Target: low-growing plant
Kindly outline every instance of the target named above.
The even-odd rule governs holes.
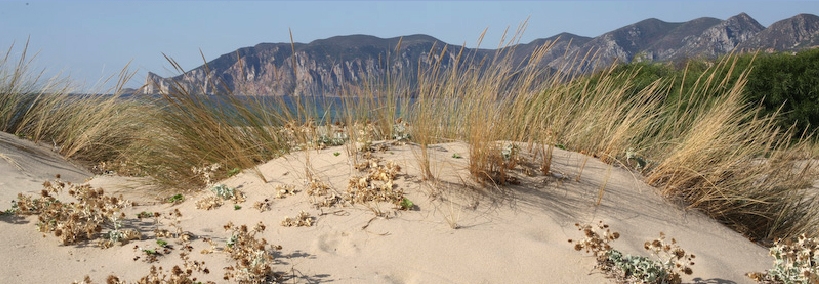
[[[220,208],[224,203],[223,199],[220,198],[215,196],[211,196],[198,200],[195,204],[196,208],[199,209],[206,210],[210,210],[218,208]]]
[[[168,203],[172,203],[176,204],[180,203],[184,201],[184,197],[183,194],[179,193],[172,196],[172,197],[168,199]]]
[[[254,203],[253,207],[261,212],[267,211],[271,209],[271,203],[269,199],[265,199],[264,201],[258,201]]]
[[[183,242],[187,242],[191,238],[191,234],[183,231],[180,225],[182,217],[182,212],[177,208],[173,208],[175,209],[167,214],[163,214],[155,213],[155,225],[154,232],[156,238],[177,238]],[[170,219],[171,222],[163,225],[170,226],[170,229],[164,228],[160,228],[161,222],[159,216],[164,216],[164,219]]]
[[[802,234],[798,236],[796,243],[790,238],[775,240],[774,246],[770,248],[770,254],[774,259],[773,264],[773,268],[761,273],[748,273],[747,275],[752,279],[762,283],[810,284],[819,283],[819,240]]]
[[[206,185],[211,185],[217,178],[217,171],[222,170],[222,165],[219,163],[215,163],[208,165],[203,165],[200,167],[195,166],[191,167],[192,174],[202,180]]]
[[[393,126],[393,134],[392,139],[399,141],[407,141],[411,139],[411,136],[408,130],[409,124],[401,119],[403,118],[398,118]]]
[[[569,243],[573,243],[575,250],[590,253],[596,257],[598,263],[597,268],[622,282],[629,283],[637,282],[644,283],[681,283],[681,274],[692,274],[691,266],[694,265],[694,255],[688,253],[677,245],[676,240],[672,238],[670,243],[666,242],[665,235],[661,232],[659,237],[645,243],[644,248],[653,254],[654,258],[624,254],[612,247],[611,243],[620,237],[620,233],[611,231],[609,227],[601,221],[595,225],[586,225],[574,224],[583,234],[583,238],[578,240],[569,239]]]
[[[336,132],[332,137],[326,134],[322,134],[316,139],[316,143],[322,147],[327,146],[335,146],[344,145],[349,138],[344,132]]]
[[[313,217],[309,213],[304,211],[300,211],[298,215],[294,218],[286,217],[281,223],[282,226],[288,227],[295,226],[300,227],[304,226],[308,227],[312,226],[315,221]]]
[[[292,196],[295,195],[296,189],[295,191],[295,186],[290,184],[285,185],[283,184],[279,184],[275,186],[276,195],[276,199],[282,199],[288,196]]]
[[[227,172],[228,177],[231,177],[239,173],[241,170],[241,169],[237,167],[232,169]]]
[[[218,184],[211,187],[211,191],[215,193],[217,197],[219,197],[224,200],[227,200],[232,199],[236,196],[236,192],[235,188],[231,188],[223,184]]]
[[[266,227],[263,223],[259,222],[251,229],[245,225],[237,226],[232,223],[225,224],[224,228],[232,233],[226,244],[224,250],[236,263],[225,268],[224,280],[229,280],[236,281],[240,283],[268,283],[277,281],[278,277],[273,271],[272,266],[274,263],[273,250],[281,250],[281,246],[270,246],[265,238],[256,238],[256,234],[264,231]]]
[[[123,244],[130,240],[140,238],[141,234],[137,230],[123,227],[123,220],[125,216],[122,210],[132,204],[121,197],[105,196],[103,188],[93,188],[87,184],[77,185],[57,180],[53,183],[48,181],[44,182],[39,198],[35,199],[20,193],[16,205],[16,214],[23,215],[38,215],[37,229],[44,234],[51,233],[58,237],[63,245],[76,244],[81,241],[102,238],[99,245],[104,248],[109,247],[115,243]],[[62,202],[50,194],[66,191],[76,202]],[[102,232],[107,228],[108,232]]]
[[[340,154],[339,152],[334,152],[333,155],[334,156],[338,157]]]
[[[137,214],[137,218],[141,219],[146,218],[151,218],[155,217],[153,212],[141,211],[143,212],[141,212]]]
[[[221,184],[217,184],[209,188],[214,195],[205,197],[197,201],[195,205],[198,209],[209,210],[218,208],[222,206],[226,200],[230,200],[234,202],[234,210],[238,210],[242,208],[237,204],[245,201],[245,197],[243,193],[235,188],[228,187],[227,185]]]
[[[387,202],[399,207],[404,200],[403,192],[400,188],[396,188],[393,182],[401,169],[399,165],[391,161],[387,162],[386,165],[380,165],[376,159],[370,159],[367,163],[368,166],[363,169],[367,171],[365,176],[355,176],[351,177],[348,183],[347,190],[342,198],[347,202],[351,204],[368,204],[372,202]]]
[[[414,208],[415,206],[413,202],[407,198],[403,198],[403,199],[399,204],[399,208],[402,210],[410,210]]]
[[[197,281],[193,274],[194,271],[202,272],[202,270],[207,270],[207,268],[196,270],[189,268],[183,268],[178,265],[173,266],[170,271],[166,271],[160,265],[159,267],[152,265],[147,275],[142,277],[136,283],[186,284],[190,284],[215,283],[211,281],[203,282]],[[125,284],[130,282],[121,280],[117,275],[109,275],[106,280],[106,283],[111,284]],[[90,279],[86,276],[86,282],[81,282],[91,284]]]
[[[344,201],[341,194],[337,193],[328,183],[324,182],[317,178],[312,178],[307,186],[306,193],[307,194],[311,204],[317,207],[330,207],[335,205]]]

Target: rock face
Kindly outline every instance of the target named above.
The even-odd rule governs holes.
[[[533,51],[544,45],[551,46],[542,56],[537,66],[565,72],[588,72],[618,62],[645,61],[675,61],[693,58],[713,58],[734,51],[764,50],[769,51],[797,50],[817,46],[819,42],[819,17],[809,14],[802,14],[777,22],[766,28],[744,13],[725,19],[701,18],[682,23],[670,23],[652,18],[608,32],[593,38],[564,33],[523,44],[514,45],[501,50],[464,48],[457,45],[448,45],[428,35],[414,35],[384,39],[365,35],[336,36],[307,43],[264,43],[236,50],[176,77],[164,78],[149,72],[143,92],[150,94],[169,91],[176,86],[183,86],[191,92],[212,93],[228,90],[238,94],[320,96],[344,96],[344,85],[365,83],[376,84],[391,80],[404,80],[409,86],[417,82],[418,70],[432,70],[445,71],[456,66],[485,62],[497,55],[505,56],[512,52],[514,64],[527,63]]]
[[[752,38],[765,28],[746,14],[742,13],[723,21],[715,18],[699,18],[683,23],[668,23],[652,18],[608,32],[591,40],[579,48],[580,53],[594,56],[578,62],[580,64],[571,64],[571,58],[553,62],[551,66],[563,65],[572,67],[562,71],[587,72],[597,68],[604,68],[615,62],[630,62],[634,60],[663,61],[673,61],[696,57],[712,58],[732,51],[739,43]]]
[[[404,71],[424,69],[439,64],[444,68],[451,66],[458,52],[458,46],[445,48],[444,43],[432,37],[424,35],[415,35],[385,39],[364,35],[352,35],[334,37],[314,41],[308,44],[298,43],[264,43],[251,47],[241,48],[182,75],[171,78],[162,78],[152,73],[147,76],[148,84],[144,91],[148,93],[167,91],[172,79],[192,91],[208,93],[228,90],[241,94],[282,95],[341,95],[340,88],[346,83],[377,83],[389,73],[393,76],[404,76],[415,73]],[[466,53],[484,56],[491,53],[487,50],[465,49]],[[413,80],[412,76],[404,79]]]
[[[692,56],[703,56],[707,58],[713,58],[733,51],[739,43],[746,41],[752,38],[766,28],[745,13],[741,13],[704,30],[700,35],[693,40],[685,42],[681,50],[685,55]]]
[[[805,48],[811,48],[819,46],[819,16],[808,14],[799,14],[799,15],[773,23],[770,27],[760,32],[757,36],[739,44],[738,48],[745,50],[756,50],[761,49],[769,52],[778,51],[793,51]]]

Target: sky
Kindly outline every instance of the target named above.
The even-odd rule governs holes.
[[[565,32],[592,37],[649,18],[655,18],[668,22],[682,22],[701,17],[727,18],[744,12],[765,26],[801,13],[819,14],[819,1],[513,1],[212,1],[0,1],[0,53],[11,49],[10,60],[18,60],[28,40],[28,55],[37,54],[31,66],[35,71],[43,71],[46,77],[68,77],[84,90],[97,90],[112,86],[100,83],[105,79],[117,74],[126,67],[136,74],[126,86],[137,87],[143,84],[148,71],[164,76],[179,75],[164,58],[163,53],[176,61],[186,70],[193,69],[208,61],[240,48],[266,42],[290,42],[290,31],[295,42],[309,43],[314,40],[340,35],[363,34],[386,38],[415,34],[428,34],[450,44],[464,44],[474,48],[482,31],[488,30],[481,47],[496,47],[505,29],[513,31],[528,18],[527,26],[519,42],[523,43]]]

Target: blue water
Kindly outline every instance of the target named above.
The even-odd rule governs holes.
[[[234,105],[238,104],[253,112],[261,112],[253,115],[259,117],[282,116],[290,114],[287,118],[295,120],[300,124],[310,119],[319,124],[330,123],[344,119],[349,115],[347,112],[351,110],[357,113],[351,114],[357,119],[364,119],[375,118],[378,112],[383,110],[362,108],[362,103],[366,108],[371,106],[385,108],[390,105],[396,108],[395,113],[400,116],[403,112],[401,108],[404,102],[412,103],[415,99],[409,98],[394,98],[391,104],[387,98],[326,97],[262,96],[233,96],[237,103],[232,103],[229,97],[212,95],[202,95],[197,97],[201,99],[200,103],[208,107],[217,109],[229,117],[235,114],[239,117],[238,110]],[[166,104],[167,102],[160,99],[158,104]]]

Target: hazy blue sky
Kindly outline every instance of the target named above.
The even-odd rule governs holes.
[[[522,42],[566,32],[593,37],[614,29],[652,17],[669,22],[682,22],[701,17],[727,18],[745,12],[765,26],[800,13],[819,14],[819,1],[570,1],[531,1],[513,2],[491,1],[462,1],[440,2],[410,1],[399,2],[383,1],[256,1],[174,1],[164,2],[138,1],[20,1],[8,2],[0,0],[0,48],[6,49],[15,43],[14,55],[19,55],[26,40],[30,36],[29,52],[39,52],[35,66],[51,76],[60,72],[89,87],[122,69],[129,61],[138,74],[129,86],[141,86],[148,70],[164,76],[175,75],[163,57],[162,52],[176,59],[187,71],[201,65],[200,48],[208,61],[241,47],[264,42],[289,42],[288,28],[292,30],[295,42],[308,42],[337,35],[367,34],[385,38],[413,34],[428,34],[448,43],[459,44],[465,42],[473,48],[480,33],[487,27],[489,31],[482,47],[495,47],[504,29],[510,27],[514,30],[525,18],[530,17]]]

